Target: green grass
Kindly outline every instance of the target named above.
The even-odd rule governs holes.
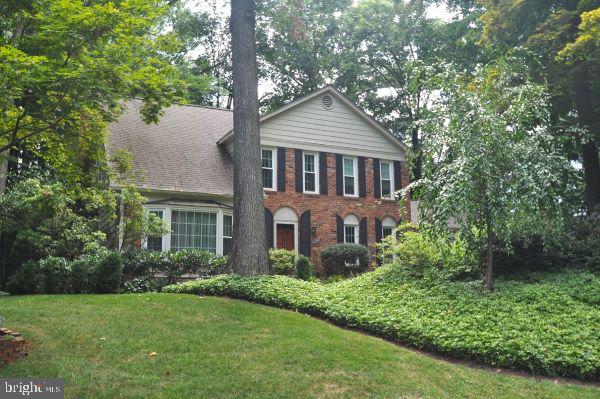
[[[0,377],[58,377],[66,379],[66,398],[131,398],[262,397],[293,398],[304,397],[341,398],[348,397],[449,398],[598,398],[600,391],[594,388],[510,375],[452,364],[404,349],[383,340],[340,328],[302,314],[229,299],[178,294],[131,294],[123,295],[22,296],[0,298],[0,310],[8,326],[22,333],[31,344],[29,357],[0,369]],[[157,357],[149,357],[149,352],[158,352]]]
[[[453,357],[473,360],[490,365],[525,370],[552,376],[574,377],[600,381],[600,278],[593,274],[581,271],[566,271],[558,273],[531,273],[523,280],[497,280],[494,293],[482,292],[480,282],[425,282],[410,276],[401,268],[386,266],[355,278],[331,284],[308,282],[282,276],[266,276],[251,278],[224,276],[166,287],[167,292],[207,294],[240,298],[270,305],[297,310],[326,318],[344,326],[356,327],[415,347],[446,354]]]

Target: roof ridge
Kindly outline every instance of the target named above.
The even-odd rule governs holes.
[[[174,102],[170,105],[186,106],[209,109],[228,112],[233,112],[233,110],[232,109],[228,109],[211,106],[202,105],[189,103],[187,104],[176,102]],[[142,101],[144,100],[138,97],[133,97],[133,99]]]

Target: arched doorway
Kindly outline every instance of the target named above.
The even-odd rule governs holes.
[[[273,217],[274,223],[274,242],[273,244],[274,248],[291,250],[297,252],[298,248],[298,217],[295,211],[288,207],[282,207],[276,211]]]

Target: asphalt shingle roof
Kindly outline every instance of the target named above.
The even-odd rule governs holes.
[[[109,156],[119,149],[126,149],[132,154],[135,172],[143,177],[133,182],[142,189],[225,195],[233,196],[233,163],[225,149],[217,145],[217,141],[233,127],[233,115],[231,111],[195,106],[174,105],[166,109],[158,124],[145,124],[138,113],[143,103],[139,100],[132,100],[127,102],[126,110],[119,121],[110,125],[107,149]]]

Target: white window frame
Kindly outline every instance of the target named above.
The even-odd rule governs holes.
[[[217,215],[216,236],[216,254],[223,256],[223,215],[233,216],[232,210],[214,207],[167,205],[146,205],[145,207],[148,211],[153,210],[163,210],[163,221],[171,230],[171,219],[173,211],[190,211],[215,213]],[[171,231],[170,231],[162,236],[162,247],[164,252],[171,250]],[[147,244],[145,242],[142,247],[147,248]]]
[[[303,151],[302,155],[303,189],[303,193],[314,194],[319,194],[319,157],[317,153],[311,152],[307,152]],[[315,177],[315,190],[311,191],[306,189],[306,173],[314,173]],[[314,172],[306,171],[306,155],[313,156],[314,162]]]
[[[358,176],[357,157],[349,156],[342,156],[342,166],[343,192],[343,196],[348,197],[358,197]],[[346,194],[346,177],[353,177],[354,185],[354,194]],[[353,175],[351,176],[345,174],[345,160],[347,159],[352,160],[353,164]]]
[[[277,156],[277,152],[276,148],[268,147],[261,147],[261,187],[263,182],[262,179],[262,170],[269,169],[262,166],[262,151],[270,151],[272,155],[272,175],[273,187],[269,188],[262,187],[264,191],[277,191]]]
[[[380,180],[379,184],[380,188],[380,196],[382,199],[395,200],[394,174],[393,161],[382,160],[384,161],[380,161],[380,170],[379,172]],[[390,174],[390,196],[383,196],[383,180],[384,182],[382,171],[382,164],[387,164],[389,168]]]
[[[233,215],[229,213],[220,212],[221,222],[221,234],[220,238],[221,244],[221,255],[224,255],[224,247],[223,243],[226,238],[231,240],[231,241],[233,245]],[[231,217],[232,223],[232,227],[231,236],[225,236],[224,231],[224,219],[226,216]]]
[[[360,234],[360,221],[356,215],[350,214],[344,219],[344,243],[357,244],[359,244],[360,240],[359,236]],[[348,242],[346,232],[346,227],[350,227],[354,228],[354,242]]]
[[[382,241],[385,237],[383,231],[384,228],[391,229],[391,234],[394,238],[396,236],[397,226],[396,222],[395,221],[392,217],[388,216],[382,220],[381,225],[381,232],[380,230]]]

